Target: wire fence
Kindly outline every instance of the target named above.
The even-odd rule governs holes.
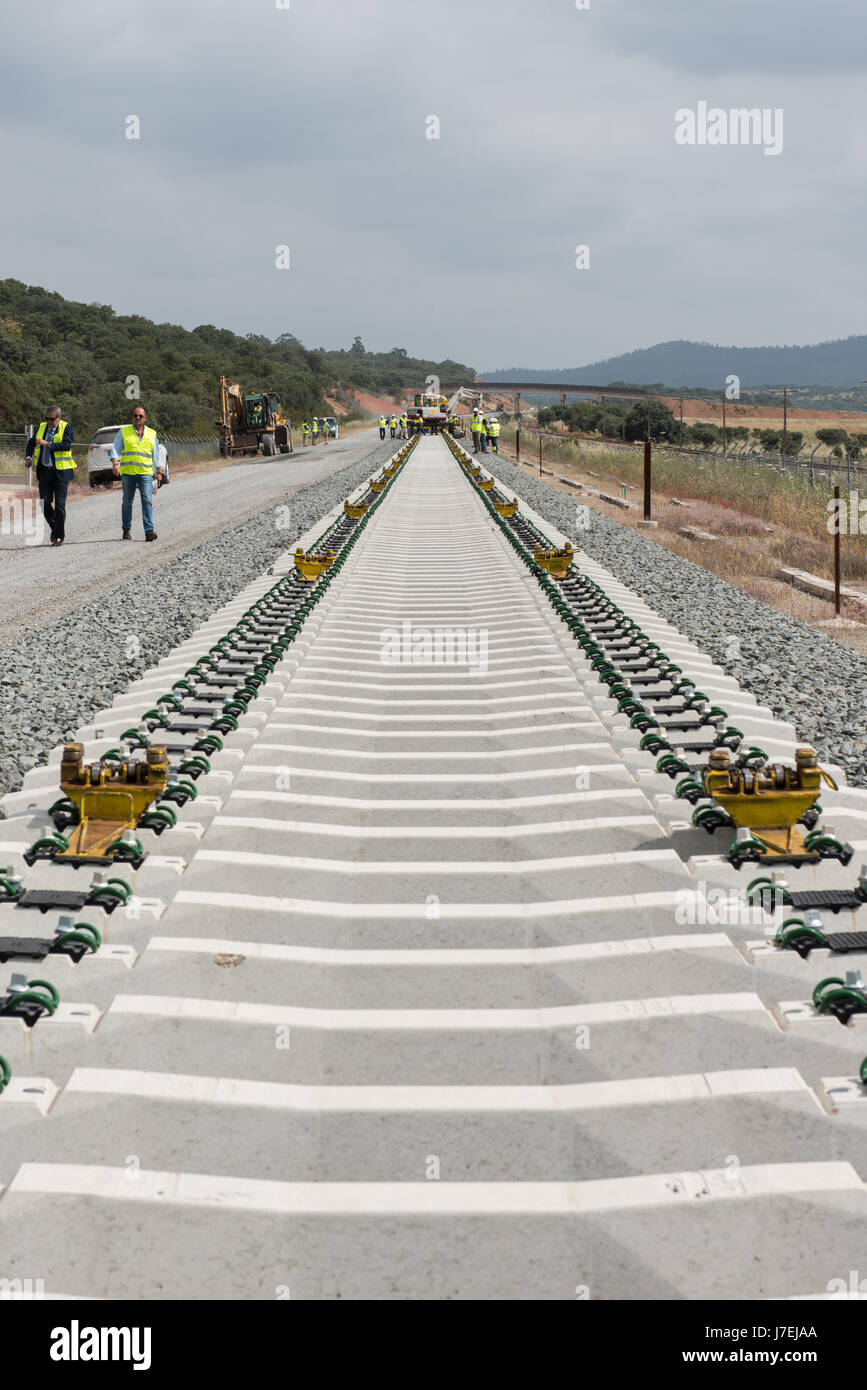
[[[219,436],[184,438],[158,432],[159,441],[165,446],[168,460],[170,464],[184,458],[201,458],[219,454]],[[24,475],[27,471],[25,456],[26,443],[34,431],[16,433],[0,432],[0,473],[7,475]],[[70,447],[72,451],[87,451],[90,447],[90,442],[74,442]]]
[[[697,449],[659,441],[654,446],[655,452],[686,459],[730,465],[744,464],[771,468],[782,475],[804,479],[815,486],[845,482],[848,488],[867,477],[867,462],[857,447],[845,452],[819,445],[810,452],[806,445],[793,454],[785,454],[781,451],[766,451],[739,442],[726,449]],[[643,441],[624,441],[601,436],[540,430],[531,427],[522,429],[522,438],[550,440],[554,443],[589,443],[599,447],[630,451],[643,450]]]

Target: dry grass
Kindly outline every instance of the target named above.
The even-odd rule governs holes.
[[[652,515],[659,524],[652,539],[790,616],[810,624],[820,624],[833,616],[833,604],[800,592],[778,576],[781,566],[803,569],[828,579],[833,579],[833,537],[827,532],[829,489],[826,482],[812,488],[808,481],[761,466],[712,463],[685,458],[654,449]],[[592,498],[591,505],[621,524],[637,527],[643,493],[643,449],[618,449],[566,439],[543,442],[543,463],[568,478],[615,493],[625,484],[632,507],[628,512]],[[841,536],[843,583],[857,587],[867,578],[867,556],[861,536]],[[867,653],[867,627],[860,629],[822,629],[848,645]],[[522,432],[522,460],[529,474],[538,471],[538,436]],[[713,533],[715,541],[694,540],[679,533],[685,525]],[[505,456],[514,458],[514,428],[504,428],[501,447]],[[843,602],[842,616],[867,623],[864,610]]]

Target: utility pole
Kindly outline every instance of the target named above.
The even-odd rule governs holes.
[[[682,447],[683,443],[683,397],[681,394],[680,399],[680,416],[679,439],[679,446]]]
[[[724,389],[722,400],[722,437],[723,455],[725,458],[727,447],[726,412],[726,394]]]
[[[787,386],[784,386],[783,391],[783,455],[785,459],[787,452]]]
[[[516,392],[516,463],[520,462],[520,436],[521,422],[520,399],[520,392]]]
[[[834,537],[834,576],[835,598],[835,616],[839,618],[841,611],[841,544],[840,535],[841,531],[840,516],[840,487],[838,483],[834,488],[834,492],[836,523]]]

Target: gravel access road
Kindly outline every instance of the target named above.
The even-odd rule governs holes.
[[[270,458],[241,459],[207,471],[175,472],[170,485],[159,492],[155,505],[156,543],[145,544],[139,500],[135,499],[132,543],[121,541],[120,487],[71,500],[67,510],[67,538],[62,548],[51,547],[46,526],[42,544],[33,544],[33,520],[27,527],[31,535],[0,535],[0,591],[3,601],[0,647],[54,623],[61,616],[142,575],[268,508],[285,504],[298,489],[317,482],[360,460],[379,444],[378,429],[369,428],[338,440]]]

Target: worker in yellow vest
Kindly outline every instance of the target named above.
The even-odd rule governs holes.
[[[480,440],[482,427],[480,418],[476,412],[474,412],[471,424],[471,429],[474,452],[479,452],[480,448]]]
[[[494,453],[498,453],[498,441],[500,433],[500,424],[496,416],[488,417],[487,426],[487,438],[491,446]]]
[[[50,543],[55,547],[64,544],[65,534],[66,502],[68,486],[76,467],[70,447],[74,440],[74,432],[70,424],[61,418],[59,406],[49,406],[44,415],[44,419],[26,445],[25,458],[28,466],[35,465],[36,477],[45,520],[50,528]]]
[[[302,423],[301,428],[303,445],[307,445],[310,441],[310,425],[305,419]]]
[[[136,492],[140,493],[145,540],[151,542],[158,538],[154,528],[153,507],[153,494],[154,478],[158,489],[162,479],[162,463],[156,431],[146,425],[146,410],[138,404],[132,412],[132,424],[122,427],[116,435],[110,454],[114,473],[122,481],[122,540],[131,540],[132,513]]]
[[[381,440],[385,440],[386,424],[386,419],[384,415],[379,416],[379,431]]]
[[[319,430],[318,417],[313,417],[311,429],[312,445],[316,446]]]

